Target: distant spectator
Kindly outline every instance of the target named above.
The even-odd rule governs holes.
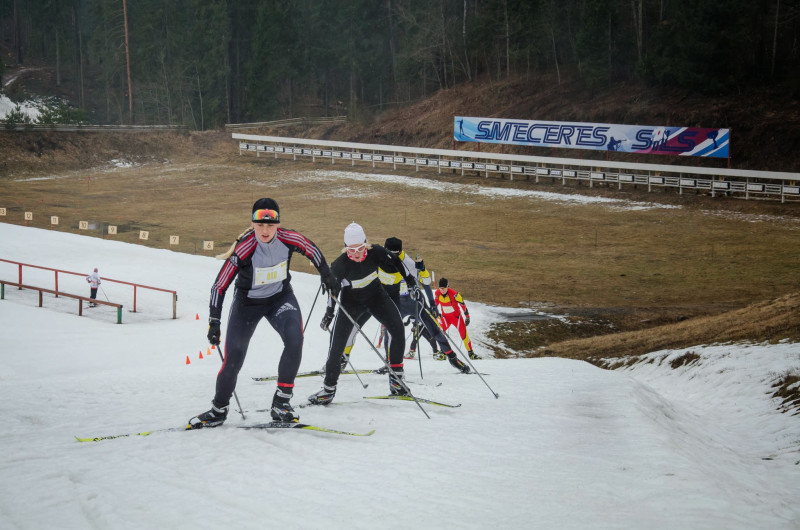
[[[94,268],[93,272],[86,277],[86,281],[90,284],[90,299],[95,300],[97,295],[98,288],[101,283],[101,280],[98,273],[98,268]],[[90,307],[95,307],[98,305],[93,301],[88,303]]]

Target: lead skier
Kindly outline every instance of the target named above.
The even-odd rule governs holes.
[[[302,320],[299,305],[291,287],[289,267],[292,253],[297,252],[310,260],[321,274],[322,288],[337,294],[339,286],[319,248],[300,233],[280,227],[280,211],[277,202],[270,198],[261,198],[252,207],[252,227],[239,237],[225,257],[225,261],[211,290],[208,337],[211,344],[220,344],[221,312],[226,291],[235,278],[235,291],[230,310],[224,346],[224,363],[216,378],[216,390],[211,409],[190,419],[188,428],[217,427],[225,421],[239,372],[243,364],[252,335],[261,319],[265,318],[280,336],[284,347],[279,361],[277,387],[272,401],[271,414],[273,419],[284,422],[297,421],[299,417],[290,404],[296,375],[301,362],[303,341]]]

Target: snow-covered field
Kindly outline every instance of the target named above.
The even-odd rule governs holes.
[[[377,430],[373,437],[359,438],[304,431],[248,431],[235,426],[265,420],[275,383],[256,383],[251,377],[276,374],[280,345],[271,327],[262,323],[254,338],[236,390],[248,419],[232,412],[224,427],[193,432],[170,432],[81,444],[73,437],[127,433],[180,425],[209,406],[220,361],[205,340],[209,289],[221,263],[217,260],[101,239],[0,223],[0,258],[85,273],[98,266],[101,276],[179,291],[178,319],[172,320],[170,295],[139,293],[137,313],[131,313],[132,288],[105,281],[100,297],[124,303],[123,324],[117,326],[114,310],[100,306],[77,316],[76,301],[46,297],[41,309],[35,293],[7,287],[0,308],[0,397],[5,419],[0,435],[0,528],[59,529],[221,528],[408,529],[486,528],[775,529],[800,528],[800,420],[780,412],[768,393],[770,382],[780,374],[800,369],[800,349],[795,345],[717,345],[688,348],[701,357],[694,365],[673,370],[667,361],[687,350],[651,353],[654,362],[609,372],[582,362],[554,358],[474,361],[499,400],[477,376],[457,375],[447,364],[422,357],[423,379],[417,362],[407,361],[406,373],[417,396],[463,405],[455,409],[426,406],[430,420],[412,403],[360,399],[388,392],[386,376],[364,375],[365,390],[352,375],[341,378],[335,406],[299,409],[303,422],[350,431]],[[317,327],[323,311],[319,300],[308,323],[302,370],[320,369],[326,356],[327,334]],[[469,302],[476,353],[489,357],[484,345],[489,324],[507,310]],[[318,289],[318,277],[293,272],[295,290],[306,316]],[[378,356],[361,339],[351,357],[356,368],[378,368]],[[320,388],[321,378],[298,378],[294,404]],[[25,268],[25,282],[52,287],[53,274]],[[84,279],[59,276],[61,290],[88,294]],[[17,267],[0,261],[0,279],[17,281]],[[377,328],[371,322],[364,331],[373,338]]]

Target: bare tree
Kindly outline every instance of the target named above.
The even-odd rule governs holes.
[[[129,35],[128,27],[127,6],[126,0],[122,0],[123,6],[125,41],[126,62],[127,72],[128,99],[129,105],[129,123],[133,125],[133,92],[131,80],[130,54]]]
[[[780,4],[780,0],[777,0],[775,19],[774,27],[773,40],[773,45],[771,61],[771,66],[770,79],[774,79],[775,64],[776,60],[777,46],[778,28],[779,22]]]

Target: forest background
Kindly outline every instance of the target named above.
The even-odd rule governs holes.
[[[677,89],[708,95],[742,94],[753,88],[780,88],[780,94],[794,99],[800,87],[800,0],[727,1],[623,0],[203,0],[0,0],[0,40],[3,44],[0,77],[14,67],[48,65],[56,93],[68,97],[69,109],[60,119],[98,123],[184,125],[196,130],[220,128],[222,124],[308,116],[347,115],[350,121],[367,121],[381,111],[424,99],[432,93],[479,80],[525,79],[532,83],[544,75],[553,86],[576,78],[589,94],[620,83],[635,81],[663,90]],[[560,119],[541,115],[536,119]],[[728,124],[702,123],[714,127]]]
[[[19,102],[34,94],[61,98],[62,104],[39,117],[40,122],[157,125],[175,125],[198,131],[187,134],[62,134],[44,131],[0,134],[0,175],[4,196],[20,195],[8,211],[21,214],[24,203],[43,204],[74,226],[74,210],[90,206],[92,215],[107,220],[106,211],[117,212],[121,194],[140,206],[130,224],[146,229],[174,210],[175,197],[165,192],[153,164],[161,164],[174,182],[176,166],[192,168],[173,192],[179,194],[196,179],[230,188],[229,207],[220,208],[218,195],[196,199],[213,202],[216,211],[236,212],[243,192],[241,174],[293,173],[306,168],[238,157],[224,124],[313,116],[348,116],[346,124],[268,131],[278,135],[426,147],[451,148],[453,115],[732,128],[733,167],[798,172],[800,168],[800,0],[729,1],[625,0],[306,0],[286,1],[224,0],[0,0],[0,91]],[[671,234],[691,232],[694,243],[641,245],[664,240],[663,219],[655,223],[642,211],[635,231],[615,220],[601,225],[623,230],[625,238],[610,234],[598,243],[596,208],[586,213],[584,238],[563,211],[534,217],[551,239],[530,241],[526,230],[514,230],[498,244],[514,252],[525,250],[549,276],[537,278],[538,297],[568,308],[573,320],[562,325],[552,320],[508,323],[493,330],[497,357],[516,354],[576,357],[605,366],[608,358],[729,340],[796,340],[800,335],[796,265],[796,202],[788,204],[625,190],[625,198],[681,204],[687,217],[670,212]],[[486,303],[531,303],[529,287],[515,279],[509,265],[531,270],[531,261],[493,263],[494,288],[483,290],[479,279],[487,264],[462,258],[450,264],[452,276],[469,286],[469,297]],[[445,237],[429,223],[404,227],[434,263],[453,251],[441,243],[472,244],[479,218]],[[374,212],[388,194],[405,209],[420,206],[418,193],[387,184],[374,203],[365,202],[363,209]],[[312,214],[308,226],[293,225],[320,241],[334,240],[344,219],[320,225]],[[104,191],[99,185],[103,165],[118,159],[137,162]],[[298,218],[319,208],[295,188],[285,191]],[[587,250],[614,262],[603,279],[584,263]],[[531,222],[530,205],[514,202],[502,216],[516,215],[521,226]],[[789,374],[780,385],[787,400],[800,400],[797,375]],[[217,241],[241,230],[239,218],[224,218]],[[67,171],[57,191],[53,182],[16,178]],[[658,160],[635,159],[641,162],[699,164],[716,161],[671,159],[653,154]],[[637,277],[635,301],[616,300],[632,287],[619,285]],[[529,188],[534,182],[507,181],[492,186]],[[497,218],[497,209],[472,207],[472,212]],[[89,169],[95,192],[81,194],[86,177]],[[579,192],[619,196],[621,192],[594,188]],[[705,222],[708,212],[729,212],[717,222]],[[478,176],[465,176],[459,182],[484,185]],[[52,200],[70,197],[68,213]],[[748,230],[755,218],[769,226]],[[565,157],[592,156],[565,150]]]

